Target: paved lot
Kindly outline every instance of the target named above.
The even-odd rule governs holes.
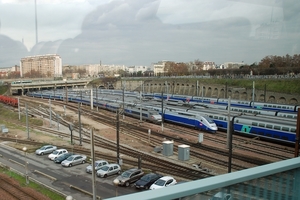
[[[92,193],[92,175],[85,172],[85,168],[90,164],[86,163],[70,167],[64,167],[59,164],[56,164],[52,161],[48,159],[48,155],[40,156],[35,155],[34,153],[27,154],[28,169],[28,173],[29,177],[39,181],[46,185],[55,189],[61,192],[66,195],[70,195],[74,197],[74,199],[81,200],[89,200],[93,198],[91,196],[83,193],[71,188],[70,185],[74,186],[88,192]],[[138,192],[132,184],[130,187],[116,187],[113,183],[114,178],[118,175],[114,175],[106,178],[100,178],[96,176],[96,195],[102,198],[107,198],[128,194],[135,192]],[[24,173],[25,171],[25,167],[21,165],[25,163],[25,159],[24,152],[19,151],[10,147],[9,147],[2,143],[0,149],[0,153],[3,157],[0,157],[0,162],[5,165],[9,166],[18,171]],[[57,180],[52,180],[51,177],[55,178]],[[45,176],[44,174],[48,175],[50,177]]]

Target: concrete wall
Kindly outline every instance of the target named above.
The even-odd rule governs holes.
[[[187,95],[194,96],[202,96],[202,87],[203,89],[203,96],[205,97],[226,98],[231,97],[231,99],[246,100],[252,100],[252,94],[253,90],[251,89],[240,88],[228,87],[226,91],[226,85],[206,85],[201,83],[191,82],[188,80],[176,80],[176,82],[170,82],[160,81],[154,80],[156,81],[123,81],[119,81],[114,85],[115,89],[122,89],[123,84],[127,90],[134,91],[143,91],[147,93],[167,93]],[[255,90],[254,99],[256,101],[263,102],[289,104],[300,104],[300,95],[295,95],[280,93],[273,92],[261,90]]]

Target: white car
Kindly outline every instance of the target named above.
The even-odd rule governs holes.
[[[54,151],[50,154],[49,154],[48,158],[53,161],[53,160],[61,155],[66,154],[64,153],[68,153],[69,152],[65,149],[58,149]]]
[[[96,174],[98,177],[102,177],[106,178],[108,176],[115,174],[120,174],[121,172],[121,167],[117,164],[109,164],[107,165],[106,165],[99,169]]]
[[[175,185],[177,182],[173,177],[169,176],[164,176],[154,182],[150,187],[150,190],[158,189],[166,187],[173,185]]]
[[[232,196],[233,195],[229,194],[223,192],[219,192],[217,193],[211,198],[208,200],[233,200]]]
[[[100,169],[104,166],[110,164],[105,160],[99,160],[95,161],[95,171],[99,170]],[[92,165],[88,165],[86,168],[86,172],[88,173],[92,173]]]

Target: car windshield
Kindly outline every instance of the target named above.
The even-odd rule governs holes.
[[[166,181],[161,179],[158,180],[154,183],[159,186],[164,186]]]
[[[51,153],[55,155],[58,154],[59,152],[60,151],[55,151]]]
[[[151,175],[147,175],[145,176],[144,176],[140,179],[144,181],[149,181],[151,179]]]
[[[46,146],[44,146],[40,148],[40,150],[44,150],[48,147]]]
[[[109,167],[107,166],[105,166],[101,168],[103,172],[104,171],[108,171]]]
[[[71,156],[67,158],[68,161],[72,161],[74,157],[72,156]]]
[[[125,178],[126,178],[130,177],[131,173],[126,171],[122,173],[121,176]]]

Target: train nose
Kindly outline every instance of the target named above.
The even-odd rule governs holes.
[[[161,115],[153,115],[153,117],[152,115],[153,119],[159,122],[163,121],[162,120],[162,119]]]

